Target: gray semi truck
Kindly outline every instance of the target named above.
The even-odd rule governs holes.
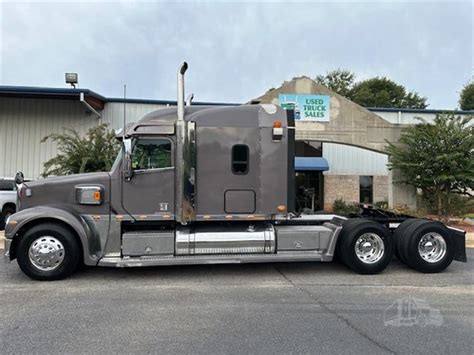
[[[110,172],[101,172],[58,177],[24,183],[21,172],[17,174],[18,211],[6,220],[5,258],[9,262],[16,258],[22,271],[31,278],[41,280],[61,279],[73,273],[80,264],[116,267],[171,265],[313,261],[332,261],[336,254],[350,269],[363,274],[373,274],[383,271],[396,254],[401,261],[420,272],[438,272],[444,270],[453,260],[466,261],[464,232],[450,228],[439,222],[404,217],[373,210],[358,218],[346,218],[331,214],[306,215],[295,213],[294,153],[295,125],[293,112],[276,106],[263,104],[226,107],[187,106],[184,97],[184,76],[188,65],[184,62],[178,69],[178,107],[158,110],[147,115],[137,122],[126,126],[117,136],[121,143],[121,150]]]

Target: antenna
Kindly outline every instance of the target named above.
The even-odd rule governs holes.
[[[126,84],[124,84],[123,93],[123,111],[124,109],[123,116],[123,125],[122,136],[123,142],[125,139],[126,121]]]

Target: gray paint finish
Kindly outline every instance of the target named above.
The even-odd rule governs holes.
[[[218,127],[220,128],[204,127],[197,126],[197,174],[196,178],[197,186],[197,214],[225,214],[224,205],[224,196],[226,191],[231,189],[252,190],[257,194],[257,201],[259,201],[259,188],[258,184],[260,148],[254,143],[258,141],[258,130],[251,128]],[[232,146],[236,144],[243,144],[249,146],[249,164],[248,173],[244,175],[234,175],[231,168],[231,156]],[[262,207],[257,203],[257,211]]]
[[[273,114],[269,114],[259,105],[238,107],[210,109],[200,111],[188,117],[196,122],[197,142],[197,214],[220,215],[231,212],[225,210],[225,195],[227,190],[241,190],[254,191],[256,198],[255,214],[270,215],[277,213],[277,206],[286,206],[287,198],[287,132],[280,141],[272,142],[272,129],[274,121],[281,121],[285,132],[287,127],[285,111],[279,109]],[[231,167],[232,159],[232,146],[241,144],[249,147],[249,165],[247,174],[234,174]]]
[[[251,190],[227,190],[225,193],[225,212],[232,214],[244,213],[251,214],[255,212],[256,206],[256,196],[255,191]]]
[[[154,169],[135,174],[130,181],[123,181],[123,204],[127,211],[133,215],[147,215],[147,219],[151,219],[155,215],[160,216],[164,214],[174,214],[174,168],[166,168],[164,169]],[[120,194],[120,190],[115,192]]]

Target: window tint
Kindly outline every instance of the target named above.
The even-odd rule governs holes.
[[[164,139],[139,139],[133,147],[132,156],[132,168],[135,170],[143,170],[172,167],[172,162],[171,141]]]
[[[360,202],[363,203],[373,203],[373,176],[361,176],[359,177],[360,181]]]
[[[15,189],[15,185],[14,181],[10,180],[0,180],[0,191],[14,191]]]
[[[232,148],[232,172],[239,175],[248,174],[249,156],[249,149],[247,145],[234,145]]]

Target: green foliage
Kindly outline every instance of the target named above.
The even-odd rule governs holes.
[[[419,96],[416,92],[408,92],[404,86],[384,77],[377,77],[362,81],[356,82],[354,73],[345,69],[337,69],[328,72],[324,75],[317,75],[315,81],[335,92],[365,107],[411,108],[415,108],[422,109],[427,107],[427,98]]]
[[[377,77],[359,82],[354,85],[350,93],[350,98],[355,102],[364,107],[379,107],[402,108],[412,108],[423,109],[427,107],[426,98],[420,96],[414,92],[407,92],[404,86],[400,85],[389,79],[384,77]]]
[[[359,212],[359,208],[357,204],[353,202],[347,202],[341,198],[337,198],[333,203],[333,212],[336,214],[344,216],[350,216],[351,214]]]
[[[464,110],[474,110],[474,82],[472,82],[465,85],[461,93],[459,103],[461,109]]]
[[[441,197],[443,208],[444,215],[449,216],[462,216],[466,214],[474,212],[474,198],[453,193],[449,193],[442,192]],[[424,207],[429,214],[437,214],[437,196],[432,194],[425,194],[422,196],[421,203],[422,207]]]
[[[55,157],[44,163],[44,167],[43,176],[58,175],[65,175],[89,172],[104,171],[109,171],[118,152],[119,145],[115,138],[114,132],[107,129],[107,124],[102,124],[89,129],[85,137],[80,137],[77,131],[70,129],[64,129],[64,134],[51,134],[43,138],[41,142],[44,142],[50,139],[58,144],[58,149],[60,153]]]
[[[315,81],[320,84],[325,86],[331,90],[345,97],[350,98],[351,91],[355,81],[355,74],[348,70],[338,68],[338,69],[327,72],[326,75],[317,75]]]
[[[473,117],[456,117],[452,114],[441,114],[436,117],[433,124],[427,123],[420,119],[421,123],[404,129],[398,145],[390,143],[386,151],[390,156],[389,169],[399,170],[403,177],[398,182],[409,184],[421,190],[424,196],[434,199],[438,216],[447,216],[450,210],[451,198],[452,194],[457,194],[471,196],[471,192],[474,187],[474,128],[471,123]]]

